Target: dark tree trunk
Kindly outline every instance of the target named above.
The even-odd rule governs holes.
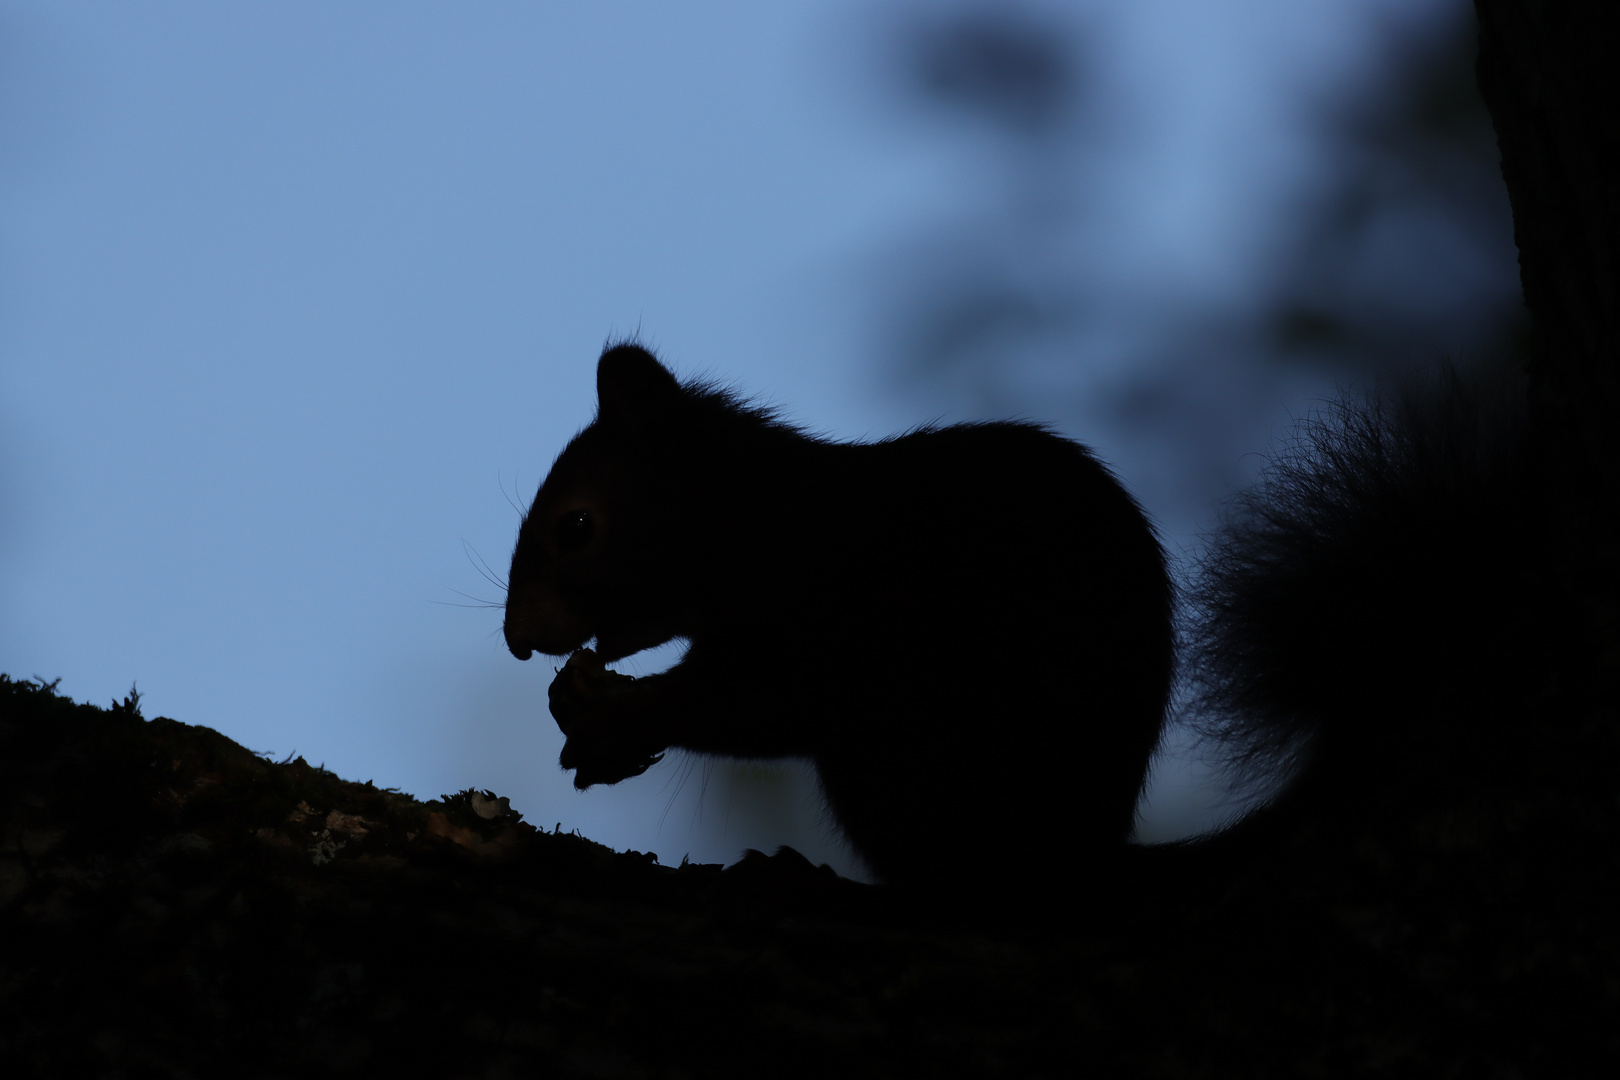
[[[1620,67],[1615,54],[1620,8],[1605,0],[1475,0],[1480,26],[1479,83],[1495,124],[1512,208],[1525,298],[1533,318],[1532,407],[1556,500],[1555,527],[1573,529],[1594,555],[1612,543],[1617,519],[1616,476],[1620,474],[1620,443],[1613,420],[1620,406],[1620,178]],[[1615,575],[1612,569],[1606,581],[1565,580],[1565,588],[1583,591],[1604,627],[1610,657],[1616,655]],[[1582,557],[1580,564],[1612,567],[1612,560]]]

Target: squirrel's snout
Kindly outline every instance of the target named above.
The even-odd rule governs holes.
[[[503,623],[503,633],[508,649],[517,660],[526,661],[533,655],[532,647],[520,640],[519,635],[515,633],[510,621]]]

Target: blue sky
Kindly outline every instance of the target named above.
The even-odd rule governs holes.
[[[427,797],[475,785],[509,795],[530,820],[678,860],[729,861],[744,847],[791,843],[847,869],[797,787],[745,770],[665,765],[634,782],[578,795],[554,765],[561,738],[545,712],[546,661],[515,662],[499,640],[499,611],[451,605],[499,597],[467,554],[504,573],[518,514],[566,438],[590,418],[592,361],[604,338],[638,331],[682,373],[720,375],[838,437],[877,436],[927,420],[1015,414],[1046,419],[1099,448],[1163,523],[1179,552],[1290,417],[1332,388],[1327,377],[1240,366],[1212,347],[1198,367],[1165,343],[1191,326],[1230,325],[1250,309],[1293,192],[1319,168],[1300,104],[1376,81],[1388,41],[1423,35],[1467,5],[1433,2],[1020,4],[1019,11],[1091,42],[1087,105],[1071,122],[1082,160],[1060,134],[1022,149],[906,98],[898,39],[946,5],[879,3],[100,3],[11,1],[0,10],[0,671],[60,679],[63,693],[104,703],[138,681],[148,713],[208,725],[249,746]],[[991,396],[945,379],[905,382],[886,361],[894,309],[932,288],[942,269],[925,255],[938,238],[993,234],[1008,263],[1069,281],[1090,312],[1059,361],[1037,349],[1006,362]],[[1165,387],[1208,403],[1195,450],[1185,424],[1146,422],[1119,404]],[[1050,196],[1018,178],[1041,175],[1077,197],[1029,243],[1017,240],[1022,201]],[[1189,820],[1171,791],[1149,813],[1167,829]]]

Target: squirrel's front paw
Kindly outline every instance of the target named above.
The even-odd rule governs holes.
[[[633,678],[607,670],[591,650],[579,650],[572,654],[550,687],[550,710],[567,739],[560,757],[561,768],[575,770],[575,786],[582,790],[598,783],[612,784],[642,773],[662,759],[662,746],[653,746],[621,705]]]
[[[559,760],[562,768],[575,770],[574,787],[584,790],[595,784],[612,784],[641,774],[664,758],[663,752],[649,754],[632,750],[604,750],[596,746],[578,747],[576,739],[572,738],[565,745]]]

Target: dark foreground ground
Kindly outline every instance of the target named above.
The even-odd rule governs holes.
[[[0,680],[0,1075],[20,1077],[1023,1076],[1611,1076],[1620,1065],[1620,970],[1611,845],[1567,842],[1542,857],[1471,850],[1411,857],[1382,849],[1342,855],[1363,869],[1339,877],[1299,856],[1262,860],[1235,874],[1208,852],[1133,853],[1104,865],[1077,860],[1068,894],[949,905],[886,894],[788,856],[677,869],[525,824],[498,799],[472,791],[427,804],[306,765],[266,761],[207,728],[140,716],[136,700],[106,710],[74,703],[35,683]],[[995,896],[999,872],[992,852],[962,866],[964,895]]]

